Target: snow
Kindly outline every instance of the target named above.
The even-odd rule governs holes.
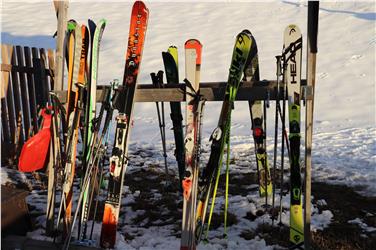
[[[351,224],[355,224],[359,225],[359,226],[363,231],[368,232],[375,232],[376,230],[376,228],[374,227],[369,226],[365,223],[364,223],[362,219],[358,218],[354,218],[356,219],[350,220],[347,222]]]
[[[314,121],[312,180],[363,188],[358,191],[364,195],[374,196],[376,189],[376,175],[375,78],[375,47],[376,43],[375,26],[375,2],[359,2],[325,1],[320,3],[320,16],[318,46]],[[231,1],[192,2],[175,1],[170,3],[154,1],[146,3],[150,11],[150,16],[139,82],[143,84],[151,83],[149,74],[164,68],[161,53],[173,44],[179,47],[179,66],[180,80],[184,79],[184,56],[183,43],[190,38],[198,38],[203,45],[201,82],[226,81],[235,35],[244,29],[250,29],[258,43],[261,79],[275,79],[275,56],[281,53],[283,29],[291,22],[299,25],[303,34],[303,63],[306,59],[306,41],[307,27],[306,23],[307,3],[303,1],[263,2]],[[69,18],[73,18],[84,24],[88,18],[98,21],[102,18],[108,19],[101,46],[98,81],[102,84],[107,84],[115,78],[122,80],[131,2],[74,1],[70,3]],[[52,37],[56,29],[56,18],[51,1],[37,2],[26,2],[1,1],[1,42],[22,45],[55,48],[55,41]],[[242,217],[249,211],[253,213],[265,202],[258,197],[257,191],[251,191],[248,196],[230,196],[230,211],[238,216],[239,223],[229,228],[228,240],[222,240],[223,227],[211,232],[210,245],[200,245],[198,249],[273,249],[258,237],[248,241],[238,236],[241,230],[255,228],[261,223],[272,223],[267,214],[252,222]],[[144,166],[155,165],[163,166],[157,117],[154,103],[136,103],[134,113],[134,125],[131,136],[130,153],[140,150],[140,154],[132,158],[128,171],[136,171]],[[235,164],[231,166],[231,172],[242,174],[256,171],[248,106],[247,102],[238,102],[232,116],[231,157],[237,159]],[[139,225],[130,225],[130,219],[145,211],[134,211],[127,205],[126,210],[127,230],[139,232],[139,236],[126,243],[119,233],[118,249],[175,249],[179,247],[179,239],[172,235],[169,226],[144,228]],[[205,106],[202,137],[203,149],[202,164],[207,163],[210,146],[208,139],[218,120],[221,102],[207,102]],[[330,210],[319,211],[315,205],[325,204],[325,200],[313,204],[312,230],[321,230],[329,224],[333,216]],[[176,172],[173,150],[174,145],[169,116],[169,105],[165,105],[166,109],[168,162],[171,170]],[[275,106],[271,103],[268,113],[267,148],[269,156],[273,155],[274,114]],[[20,178],[24,181],[28,179],[27,175],[1,167],[1,183],[16,182]],[[43,219],[45,209],[42,202],[46,195],[32,193],[27,200],[41,213],[39,219]],[[282,223],[289,225],[289,193],[283,197],[282,204],[286,209],[282,216]],[[132,203],[144,190],[138,190],[133,193],[125,187],[126,196],[122,204]],[[32,238],[44,238],[42,229],[29,233]],[[100,224],[96,224],[94,235],[100,235]],[[285,157],[285,169],[289,168],[288,157]],[[359,218],[351,223],[364,224]],[[224,203],[223,197],[218,197],[218,204]],[[303,79],[307,67],[303,64]],[[258,190],[249,185],[249,190]],[[161,194],[155,193],[154,199]]]

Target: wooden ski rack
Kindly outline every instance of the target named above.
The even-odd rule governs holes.
[[[135,102],[181,102],[185,101],[185,93],[184,95],[185,83],[180,84],[174,84],[166,85],[162,88],[156,88],[151,84],[139,84],[136,93]],[[277,82],[274,80],[264,80],[257,82],[244,82],[239,89],[236,99],[238,101],[271,100],[276,100],[276,94]],[[225,94],[226,82],[204,82],[200,84],[200,94],[202,94],[207,101],[223,101],[224,96]],[[104,88],[110,85],[99,85],[97,88],[97,102],[102,102],[104,98]],[[55,92],[62,103],[66,103],[66,90],[55,91]],[[312,91],[307,91],[306,80],[302,80],[302,93],[309,93]],[[307,95],[307,98],[302,95],[302,100],[312,98],[312,95]],[[283,99],[281,95],[279,99]]]

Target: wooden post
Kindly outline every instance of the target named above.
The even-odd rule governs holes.
[[[7,147],[7,154],[2,155],[8,155],[12,139],[15,132],[15,117],[14,113],[13,102],[11,102],[10,98],[13,98],[11,90],[11,86],[9,83],[10,75],[9,71],[1,71],[1,77],[2,82],[0,91],[1,105],[2,125],[4,140],[7,144],[2,144],[2,148]],[[9,46],[5,45],[6,44],[1,44],[1,57],[2,63],[6,63],[10,64],[9,50]],[[3,153],[6,150],[2,150]]]
[[[53,80],[53,87],[51,82],[51,87],[55,91],[59,90],[63,90],[64,72],[64,43],[66,35],[67,23],[68,1],[54,1],[54,4],[58,20],[57,29],[56,56]],[[55,185],[56,175],[55,167],[57,167],[61,159],[58,156],[58,140],[55,128],[59,128],[60,119],[57,117],[52,121],[53,130],[52,139],[50,145],[50,160],[48,164],[48,194],[47,198],[46,223],[46,234],[51,235],[54,231],[55,211],[54,213],[55,203]],[[53,66],[49,58],[50,70]],[[48,97],[49,101],[50,99],[49,95]],[[49,55],[51,53],[49,50]]]
[[[64,43],[66,35],[67,25],[68,2],[69,1],[54,1],[54,3],[57,15],[58,20],[57,31],[56,56],[56,61],[55,59],[56,64],[55,73],[54,90],[63,90],[63,86],[64,60]]]
[[[311,220],[311,185],[312,147],[313,120],[314,98],[315,77],[316,71],[317,36],[318,30],[318,23],[319,1],[309,1],[308,6],[308,17],[307,62],[307,85],[306,92],[312,92],[310,93],[306,93],[306,97],[311,95],[311,98],[307,98],[306,103],[306,115],[305,138],[305,165],[306,163],[305,172],[305,200],[304,223],[304,229],[305,241],[304,245],[306,250],[311,248],[311,234],[310,230]]]

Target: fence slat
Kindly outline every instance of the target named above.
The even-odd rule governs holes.
[[[34,134],[38,132],[38,115],[36,99],[35,84],[34,80],[33,75],[32,73],[27,73],[27,79],[29,95],[29,100],[31,117],[33,129]],[[32,66],[32,60],[31,51],[29,47],[24,47],[25,60],[26,66],[27,67],[31,68]]]
[[[10,122],[8,106],[7,101],[7,95],[9,79],[9,72],[1,72],[2,82],[3,83],[0,90],[1,92],[1,110],[2,128],[3,138],[2,145],[6,147],[7,147],[11,140],[10,127],[9,121]],[[1,47],[1,58],[2,62],[8,62],[9,60],[7,48],[6,46],[2,44]]]
[[[55,55],[54,50],[50,49],[48,49],[48,60],[49,70],[50,84],[51,90],[54,90],[55,84],[55,78],[54,74],[55,64]]]
[[[21,101],[21,93],[19,81],[18,76],[18,72],[12,70],[11,75],[11,83],[13,87],[14,104],[16,113],[17,127],[17,129],[15,143],[17,146],[22,145],[25,140],[25,135],[24,130],[23,121],[22,117],[23,113]],[[18,65],[15,48],[13,47],[11,59],[11,64],[14,65]]]
[[[16,131],[16,113],[14,103],[13,91],[13,87],[11,83],[10,82],[10,74],[8,74],[8,77],[6,89],[6,95],[8,111],[9,121],[8,119],[9,124],[11,140],[12,144],[14,144]],[[10,56],[12,52],[13,48],[13,46],[7,45],[3,45],[4,50],[2,51],[2,55],[4,58],[4,62],[7,61],[10,65]]]
[[[21,98],[23,113],[23,117],[25,132],[25,138],[28,139],[31,134],[32,124],[31,126],[30,118],[29,97],[28,88],[26,80],[26,76],[24,72],[20,72],[18,73],[19,77],[19,81],[21,93]],[[21,66],[25,66],[24,59],[24,54],[21,46],[16,46],[16,50],[18,65]]]
[[[51,88],[50,84],[51,82],[48,78],[48,72],[46,72],[46,67],[48,70],[48,66],[47,63],[48,63],[46,51],[44,48],[41,48],[40,51],[41,69],[41,76],[44,81],[45,84],[42,84],[43,96],[44,103],[49,102],[47,103],[51,103],[49,95],[49,91]]]
[[[42,78],[41,74],[41,61],[39,57],[39,51],[38,49],[33,47],[32,50],[32,58],[33,66],[35,70],[33,77],[34,77],[35,88],[36,94],[36,98],[37,108],[38,110],[43,107],[45,106],[45,103],[43,101],[43,89],[42,85],[45,84],[45,83]]]

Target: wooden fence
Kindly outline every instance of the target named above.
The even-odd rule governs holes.
[[[16,46],[4,44],[1,44],[1,125],[1,140],[2,150],[1,163],[9,165],[15,164],[23,144],[26,140],[38,131],[38,114],[41,108],[45,107],[49,100],[49,91],[53,88],[54,80],[53,73],[55,53],[54,50],[41,48]]]

